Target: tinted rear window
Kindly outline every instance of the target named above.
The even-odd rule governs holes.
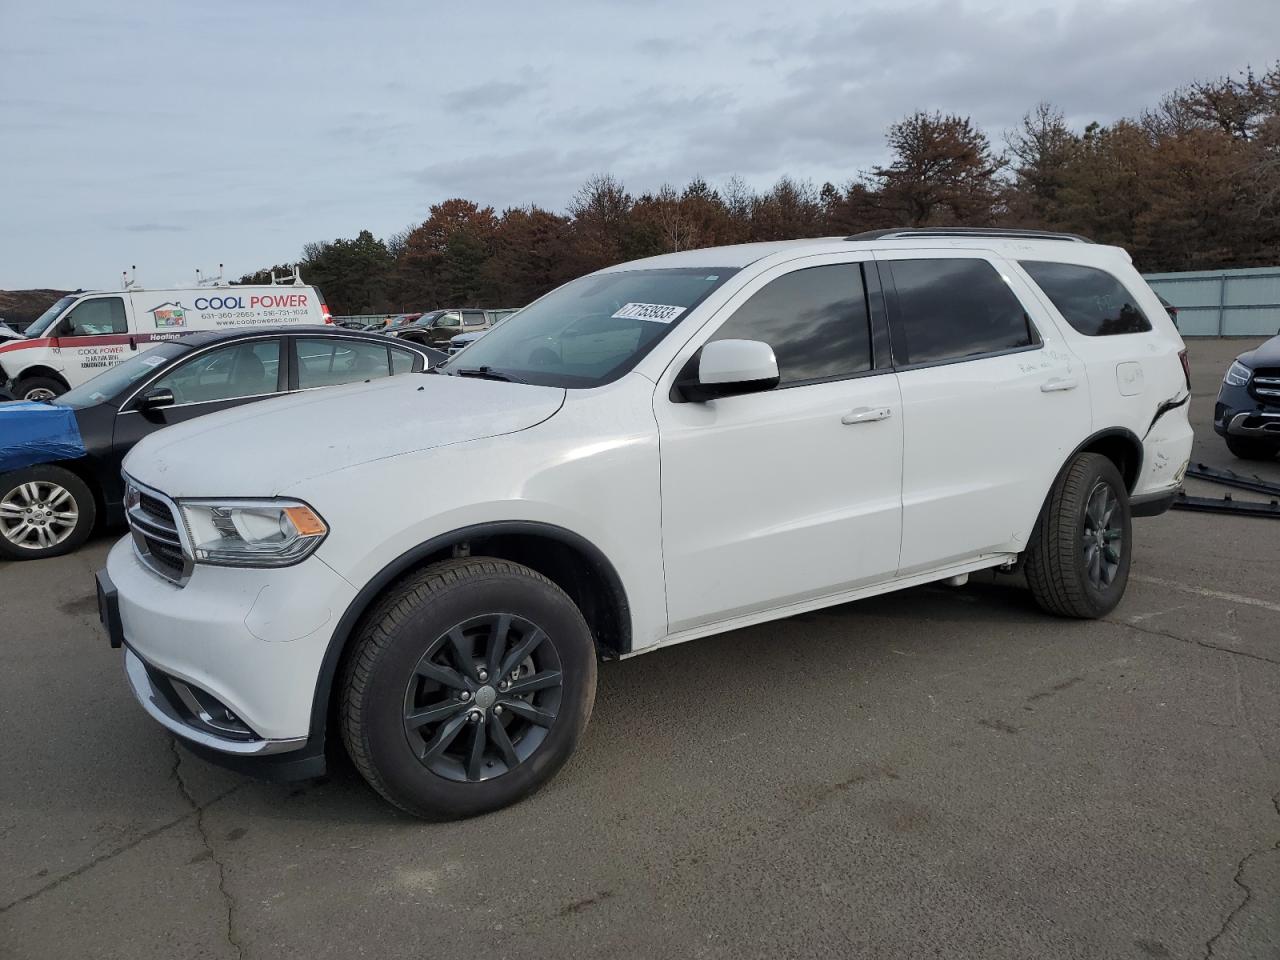
[[[1103,270],[1079,265],[1036,261],[1019,261],[1022,268],[1029,274],[1071,326],[1077,331],[1088,336],[1101,336],[1149,332],[1152,325],[1130,292],[1117,278]]]
[[[1023,307],[996,269],[985,260],[963,258],[890,260],[898,308],[891,319],[895,343],[900,362],[911,364],[948,361],[1027,347],[1039,342]]]

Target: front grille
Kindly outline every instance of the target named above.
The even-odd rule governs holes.
[[[126,514],[137,555],[151,569],[164,578],[180,585],[185,583],[191,573],[191,564],[183,547],[176,506],[161,495],[142,490],[130,481],[130,488],[126,497]]]
[[[1250,393],[1257,399],[1264,403],[1275,405],[1280,405],[1280,369],[1274,368],[1260,368],[1254,372],[1248,386]]]

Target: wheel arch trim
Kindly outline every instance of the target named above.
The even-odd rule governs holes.
[[[630,609],[623,583],[614,566],[595,544],[575,532],[553,524],[535,521],[498,521],[470,525],[438,535],[402,553],[370,578],[347,606],[330,637],[317,677],[312,706],[309,741],[313,748],[322,750],[327,732],[330,705],[338,667],[360,619],[390,584],[433,554],[474,539],[512,535],[541,537],[558,542],[579,552],[587,557],[608,588],[618,613],[620,632],[618,654],[626,654],[631,650],[631,624]]]

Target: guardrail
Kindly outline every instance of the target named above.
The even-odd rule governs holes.
[[[1179,309],[1179,328],[1183,336],[1271,336],[1280,331],[1280,267],[1149,274],[1143,276],[1156,292]]]

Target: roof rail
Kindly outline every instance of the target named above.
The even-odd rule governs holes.
[[[923,227],[919,228],[899,228],[874,230],[847,236],[844,240],[855,241],[926,238],[992,238],[1067,241],[1083,243],[1094,243],[1090,239],[1076,234],[1032,229],[978,227]]]

